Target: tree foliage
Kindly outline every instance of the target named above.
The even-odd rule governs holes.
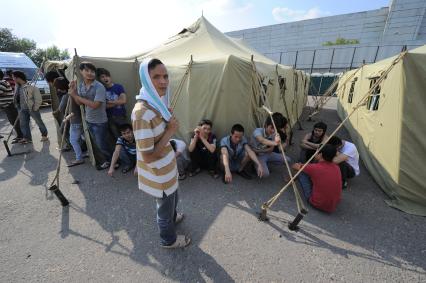
[[[50,60],[62,60],[69,59],[70,57],[68,50],[64,49],[64,50],[59,49],[57,46],[53,45],[44,49],[42,48],[37,48],[37,45],[35,41],[30,39],[24,38],[20,38],[13,34],[11,30],[6,28],[0,28],[0,51],[5,52],[19,52],[24,53],[33,60],[38,67],[42,62],[44,57]]]
[[[359,44],[359,40],[357,39],[347,39],[339,37],[333,42],[331,41],[325,41],[327,42],[323,43],[323,46],[343,45],[358,44]]]

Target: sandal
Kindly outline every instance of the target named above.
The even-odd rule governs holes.
[[[72,161],[69,165],[66,166],[68,167],[72,167],[80,165],[84,163],[84,162],[83,158],[82,160],[76,160]]]
[[[121,170],[122,174],[125,174],[132,170],[134,168],[129,167],[125,167],[127,168],[124,168]]]
[[[170,249],[183,248],[189,245],[191,241],[192,240],[188,237],[184,235],[177,235],[176,241],[171,245],[161,245],[162,248]]]
[[[178,224],[183,221],[184,217],[184,214],[182,213],[177,213],[176,215],[175,222],[174,220],[175,224]]]
[[[189,173],[189,177],[192,177],[198,174],[198,172],[199,174],[201,170],[202,169],[198,168],[193,171]]]
[[[219,174],[214,171],[209,171],[209,175],[210,174],[212,178],[216,179],[219,178]]]
[[[48,136],[41,136],[43,137],[39,140],[42,142],[48,141],[49,140]]]
[[[187,178],[185,177],[187,177],[185,173],[181,174],[178,175],[178,180],[182,181],[183,180]]]

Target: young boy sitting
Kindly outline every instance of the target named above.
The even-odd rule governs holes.
[[[136,145],[132,127],[130,124],[122,124],[119,128],[121,135],[122,136],[118,137],[113,155],[108,173],[109,176],[113,176],[114,171],[116,167],[117,162],[119,159],[123,166],[122,173],[125,174],[131,170],[136,164]]]
[[[334,146],[326,144],[322,149],[315,157],[317,163],[308,164],[304,169],[299,176],[299,181],[304,195],[307,201],[314,207],[320,210],[330,213],[334,211],[340,201],[342,189],[342,181],[339,166],[333,163],[333,159],[336,155],[336,149]],[[300,170],[303,165],[302,163],[296,163],[291,167],[296,170]]]

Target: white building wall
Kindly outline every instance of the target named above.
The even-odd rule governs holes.
[[[369,11],[280,24],[230,32],[226,34],[232,37],[243,38],[249,45],[274,60],[283,64],[292,66],[296,65],[296,68],[316,72],[339,71],[360,66],[363,62],[370,63],[399,53],[404,45],[411,48],[426,44],[426,0],[393,0],[388,7]],[[333,46],[323,46],[326,41],[334,41],[339,37],[350,39],[357,39],[360,43],[355,45]]]

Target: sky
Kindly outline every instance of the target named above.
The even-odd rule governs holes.
[[[0,0],[2,11],[0,19],[0,28],[10,28],[15,35],[35,40],[40,48],[55,45],[62,49],[69,49],[71,54],[76,47],[79,56],[100,56],[117,57],[128,56],[149,50],[160,44],[194,22],[203,14],[206,19],[223,32],[321,17],[378,9],[389,5],[390,0],[355,0],[350,1],[338,0],[208,0],[150,0],[114,0],[64,0],[60,1],[48,0],[29,1],[21,0]]]

